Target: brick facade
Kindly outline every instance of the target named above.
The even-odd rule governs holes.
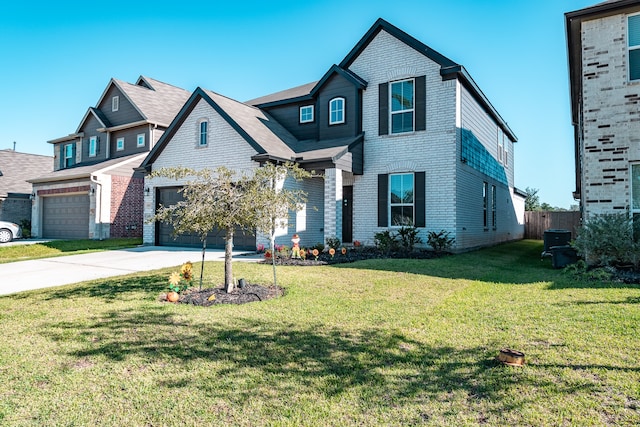
[[[144,179],[140,178],[116,176],[112,176],[111,181],[110,237],[142,237],[143,231],[144,186]]]

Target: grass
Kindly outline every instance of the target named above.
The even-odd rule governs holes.
[[[543,245],[536,241],[524,241],[475,252],[432,260],[377,260],[337,266],[311,267],[278,267],[279,282],[288,289],[284,298],[239,306],[194,307],[157,302],[157,295],[165,289],[170,269],[0,297],[0,322],[3,326],[3,343],[0,347],[0,424],[16,426],[57,425],[199,425],[279,426],[408,425],[630,426],[640,424],[640,287],[618,283],[584,282],[554,269],[538,258]],[[271,276],[270,266],[235,262],[234,275],[267,284]],[[503,366],[494,360],[502,346],[524,351],[527,363],[522,369]],[[222,263],[206,263],[205,280],[217,283],[222,277]]]
[[[142,238],[116,238],[104,240],[55,240],[49,242],[25,245],[5,246],[0,246],[0,263],[4,263],[34,259],[67,255],[77,254],[134,247],[142,244]]]

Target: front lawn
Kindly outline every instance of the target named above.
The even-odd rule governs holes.
[[[257,303],[203,307],[158,302],[156,296],[165,290],[170,269],[0,297],[0,323],[3,327],[0,363],[0,425],[24,426],[89,425],[139,426],[182,425],[298,426],[503,425],[640,425],[640,286],[580,281],[550,267],[550,260],[540,261],[541,241],[524,241],[466,254],[427,260],[372,260],[333,266],[305,267],[278,267],[279,284],[287,289],[284,297]],[[233,273],[252,282],[270,283],[271,266],[236,262]],[[504,346],[525,352],[526,366],[519,368],[503,366],[494,359]],[[207,281],[221,283],[223,263],[206,263]]]
[[[87,239],[77,240],[55,240],[48,242],[24,245],[4,246],[0,246],[0,263],[19,261],[42,258],[77,254],[134,247],[142,244],[142,238],[112,238],[114,239],[98,240]]]

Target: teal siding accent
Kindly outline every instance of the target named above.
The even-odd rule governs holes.
[[[467,165],[489,177],[503,184],[508,186],[508,180],[504,168],[487,150],[484,146],[473,133],[472,131],[463,128],[461,131],[461,158]]]

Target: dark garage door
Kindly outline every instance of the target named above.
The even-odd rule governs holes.
[[[160,223],[156,227],[156,244],[162,246],[203,247],[199,236],[195,234],[183,234],[176,237],[172,236],[173,228],[170,224]],[[157,195],[158,205],[170,206],[182,200],[182,195],[178,192],[179,188],[171,187],[173,188],[159,188]],[[239,230],[234,233],[234,249],[243,250],[255,250],[256,247],[255,236],[249,234],[245,234]],[[224,248],[224,244],[225,232],[218,230],[209,234],[207,238],[207,247],[220,249]]]
[[[55,196],[42,197],[43,209],[43,220],[42,237],[47,238],[76,239],[87,239],[89,236],[89,196],[85,194],[83,195]]]

